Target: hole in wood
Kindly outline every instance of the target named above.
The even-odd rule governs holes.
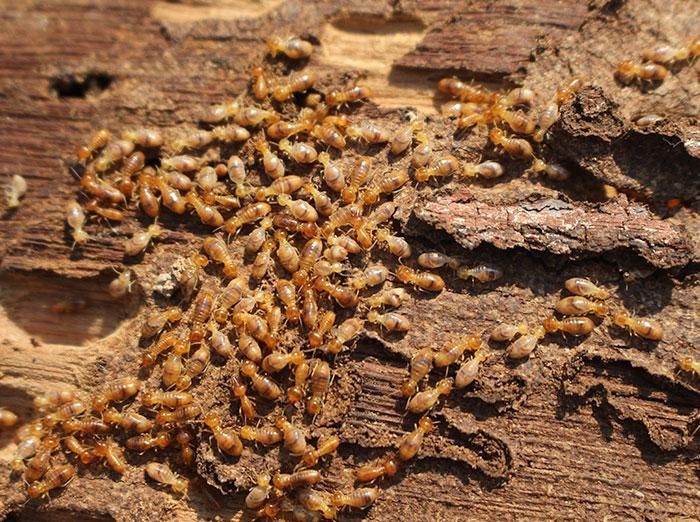
[[[49,89],[52,94],[58,98],[86,98],[96,96],[110,87],[114,79],[113,76],[103,72],[91,72],[84,75],[66,74],[56,77],[51,80]]]

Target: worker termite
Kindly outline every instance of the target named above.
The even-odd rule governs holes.
[[[53,412],[44,416],[42,421],[45,426],[51,427],[62,421],[68,420],[81,414],[86,411],[86,406],[79,400],[75,400],[62,405]]]
[[[190,387],[193,379],[203,373],[210,361],[211,357],[211,353],[207,345],[202,344],[192,355],[186,362],[183,373],[175,384],[175,387],[181,391]]]
[[[391,234],[387,229],[381,229],[377,232],[376,237],[377,241],[386,244],[391,254],[400,259],[410,257],[412,253],[412,249],[406,240],[398,236]]]
[[[207,326],[210,331],[210,344],[218,354],[226,359],[232,359],[235,355],[235,351],[227,334],[221,331],[212,323]]]
[[[126,441],[126,447],[128,449],[140,452],[144,452],[148,450],[158,448],[163,449],[170,445],[172,440],[170,434],[164,431],[160,431],[154,437],[150,434],[144,434],[128,438]]]
[[[478,374],[480,364],[489,357],[480,350],[478,350],[471,359],[462,364],[455,374],[455,388],[464,388],[473,382]]]
[[[361,122],[363,123],[349,125],[346,129],[347,136],[363,143],[371,145],[389,142],[392,138],[391,134],[386,129],[381,128],[370,122]]]
[[[420,272],[403,265],[397,269],[396,276],[401,282],[408,283],[427,291],[435,292],[439,292],[443,290],[445,286],[444,280],[439,275],[428,272]]]
[[[397,171],[392,171],[377,175],[370,183],[366,189],[362,192],[361,197],[363,203],[369,205],[376,203],[379,198],[382,194],[388,194],[395,191],[407,183],[409,179],[408,172],[405,168]]]
[[[273,58],[281,53],[293,60],[297,60],[309,57],[313,51],[313,47],[311,43],[298,37],[292,37],[272,36],[267,40],[267,44],[270,54]]]
[[[47,436],[42,441],[34,456],[28,462],[24,473],[24,477],[27,482],[33,482],[38,480],[46,474],[50,466],[51,458],[51,454],[58,446],[60,442],[58,438],[53,436]]]
[[[224,219],[220,212],[212,206],[207,204],[197,195],[195,191],[190,191],[185,197],[188,204],[192,206],[200,219],[202,223],[216,228],[221,227],[224,223]]]
[[[152,239],[159,236],[163,233],[163,229],[157,223],[153,223],[145,230],[134,232],[131,238],[127,239],[124,243],[124,250],[126,255],[131,256],[135,256],[137,255],[147,248]]]
[[[322,164],[324,168],[323,179],[327,186],[335,192],[340,193],[346,185],[345,177],[339,167],[335,164],[331,162],[330,157],[327,152],[321,152],[317,158],[318,162]]]
[[[293,200],[291,196],[287,194],[281,194],[277,196],[277,201],[278,205],[288,208],[291,213],[294,217],[296,219],[303,222],[316,222],[319,218],[318,212],[307,202],[303,200]]]
[[[495,161],[486,161],[478,164],[466,163],[463,167],[461,174],[466,177],[481,177],[490,179],[502,176],[505,171],[503,166],[499,163]]]
[[[180,457],[182,461],[186,466],[190,466],[193,464],[195,456],[193,448],[190,444],[193,438],[191,432],[187,428],[181,427],[176,430],[175,440],[180,448]]]
[[[526,335],[529,331],[526,323],[521,323],[517,325],[502,323],[492,330],[489,338],[494,341],[510,341],[517,335]]]
[[[123,475],[126,472],[127,464],[122,448],[116,443],[110,440],[111,441],[96,441],[93,453],[97,457],[103,458],[110,467],[116,472]]]
[[[88,170],[81,176],[80,181],[83,188],[92,196],[102,201],[115,205],[124,203],[125,197],[123,193],[118,188],[107,182],[97,177],[95,173]]]
[[[363,321],[354,317],[343,321],[334,331],[329,342],[321,348],[323,352],[335,354],[339,353],[346,344],[359,334],[363,326]]]
[[[159,355],[176,344],[178,339],[175,333],[171,331],[165,333],[150,347],[143,353],[142,358],[141,366],[144,367],[152,366],[156,361]]]
[[[284,445],[292,455],[302,455],[306,449],[307,445],[305,436],[303,430],[295,426],[283,417],[279,417],[276,421],[275,425],[283,434]]]
[[[81,206],[75,201],[70,201],[67,206],[66,211],[66,221],[68,225],[72,230],[71,232],[74,244],[83,244],[89,239],[89,235],[83,229],[86,219],[85,215]]]
[[[238,273],[238,267],[236,262],[230,252],[227,245],[223,239],[216,237],[207,237],[203,242],[203,247],[208,256],[213,260],[224,265],[223,270],[224,275],[229,278],[235,278]]]
[[[202,408],[196,404],[187,404],[187,405],[179,407],[172,411],[160,411],[156,414],[155,423],[159,425],[174,423],[181,423],[193,420],[202,414]]]
[[[36,410],[43,411],[49,408],[54,408],[76,399],[76,395],[74,391],[70,390],[53,390],[55,391],[50,391],[41,396],[35,397],[33,403]]]
[[[371,91],[368,87],[362,86],[355,86],[351,88],[342,90],[332,90],[326,94],[326,102],[330,105],[340,105],[353,103],[371,97]]]
[[[544,110],[540,113],[538,121],[538,128],[533,137],[536,142],[543,142],[549,130],[559,118],[560,114],[559,104],[554,100],[545,106]]]
[[[596,285],[586,278],[574,277],[565,281],[564,286],[569,292],[575,295],[603,300],[609,299],[609,292],[605,289]]]
[[[114,381],[108,384],[104,389],[101,394],[96,395],[93,399],[92,404],[93,408],[97,411],[103,411],[110,402],[123,401],[135,395],[139,390],[141,386],[141,381],[132,377],[125,377]]]
[[[87,144],[78,148],[77,155],[79,161],[84,164],[94,153],[105,147],[111,138],[111,132],[107,129],[100,129],[92,135]]]
[[[276,488],[282,490],[310,486],[320,482],[321,478],[320,471],[313,469],[307,469],[288,474],[277,473],[273,478],[273,483]]]
[[[524,334],[509,345],[505,352],[507,356],[512,359],[519,359],[528,357],[534,350],[537,346],[539,340],[543,338],[546,332],[544,328],[538,326],[528,333]]]
[[[444,266],[447,266],[455,270],[460,266],[459,260],[453,257],[437,252],[426,252],[421,254],[420,254],[417,260],[421,267],[433,269],[440,268]]]
[[[242,363],[240,370],[242,374],[246,376],[250,379],[254,389],[263,397],[270,400],[275,400],[282,395],[282,388],[270,378],[259,373],[257,365],[253,362],[248,360]]]
[[[415,413],[423,413],[428,411],[433,408],[441,396],[449,394],[453,388],[453,381],[450,377],[437,382],[436,388],[430,388],[424,391],[416,393],[409,401],[407,407],[408,411]]]
[[[265,173],[271,178],[276,179],[285,175],[285,166],[282,160],[277,155],[273,153],[267,140],[265,140],[263,136],[258,136],[253,142],[254,148],[261,154]],[[245,178],[245,171],[242,176],[235,176],[242,182]],[[232,161],[229,158],[229,163]]]
[[[67,449],[78,457],[79,460],[84,464],[88,464],[93,461],[95,456],[91,450],[87,448],[73,435],[70,435],[64,438],[63,437],[63,442]]]
[[[462,357],[463,353],[468,350],[475,353],[482,345],[481,339],[477,336],[473,335],[469,335],[451,343],[444,347],[434,355],[433,362],[434,366],[440,368],[452,364]]]
[[[618,80],[623,84],[628,85],[635,81],[663,81],[668,74],[668,69],[662,65],[649,62],[641,63],[637,63],[627,60],[620,63],[615,74]]]
[[[269,197],[292,194],[297,191],[303,186],[304,182],[303,178],[295,175],[290,175],[277,178],[268,187],[261,187],[256,190],[255,194],[257,201],[263,201]]]
[[[93,164],[94,168],[97,172],[103,172],[109,169],[112,165],[133,152],[134,148],[134,143],[129,140],[121,139],[106,145],[99,157],[96,158]]]
[[[571,175],[570,171],[564,167],[556,163],[547,163],[539,159],[534,159],[532,166],[532,170],[537,173],[544,173],[549,178],[556,181],[563,181],[569,179]]]
[[[219,450],[233,456],[240,456],[243,450],[243,445],[239,437],[232,428],[223,428],[220,416],[214,412],[210,412],[201,420],[212,432],[216,440]]]
[[[193,401],[193,397],[191,393],[184,391],[169,391],[155,390],[157,391],[147,392],[142,395],[142,402],[145,407],[150,408],[158,405],[173,409],[182,407],[191,404]]]
[[[90,417],[83,417],[76,419],[69,419],[61,423],[61,429],[67,433],[98,434],[102,434],[106,433],[110,430],[110,426],[98,418]]]
[[[353,203],[337,209],[333,214],[331,214],[321,229],[321,234],[327,238],[332,235],[335,230],[341,227],[360,221],[362,217],[362,212],[363,208],[361,204]],[[345,192],[348,188],[346,186],[343,192]],[[376,226],[373,221],[371,225]]]
[[[210,292],[204,291],[200,291],[197,295],[194,305],[194,310],[192,318],[189,338],[191,342],[195,343],[202,340],[206,332],[204,323],[208,320],[212,312],[214,303],[214,297]]]
[[[370,464],[362,466],[356,470],[355,476],[358,482],[369,482],[387,476],[393,476],[399,471],[399,464],[392,457],[384,460],[381,464]]]
[[[357,306],[359,299],[357,291],[354,289],[332,283],[327,277],[318,277],[314,283],[314,289],[320,292],[328,293],[342,308],[353,308]]]
[[[152,129],[142,128],[123,131],[122,135],[122,139],[130,141],[144,148],[157,148],[163,146],[163,137],[160,131]]]
[[[282,440],[283,436],[282,432],[277,427],[273,426],[254,427],[249,425],[244,425],[240,431],[240,437],[245,440],[259,443],[267,446],[277,444]]]
[[[628,329],[632,333],[647,340],[660,341],[663,336],[663,330],[660,324],[654,320],[646,318],[639,318],[632,316],[626,310],[621,310],[614,313],[612,317],[613,323],[619,327]]]
[[[473,268],[466,266],[460,266],[457,270],[457,276],[461,279],[474,279],[482,283],[492,282],[502,278],[503,274],[502,270],[498,267],[486,265],[479,265]]]
[[[256,486],[251,489],[245,499],[245,504],[248,509],[253,509],[253,510],[261,508],[265,505],[272,489],[270,484],[271,478],[268,473],[258,474],[256,481]]]
[[[694,373],[696,377],[700,377],[700,362],[688,356],[684,356],[686,357],[681,357],[678,361],[678,368],[682,371],[692,373]]]
[[[563,315],[584,315],[592,313],[601,317],[606,316],[609,310],[608,305],[600,301],[592,301],[584,297],[578,296],[570,296],[561,299],[556,303],[555,308],[557,311]]]
[[[375,264],[369,266],[361,273],[350,278],[349,282],[354,288],[359,289],[380,285],[385,282],[389,275],[389,270],[381,264]]]
[[[414,430],[404,436],[399,445],[399,453],[398,453],[400,460],[405,461],[410,460],[416,456],[423,442],[425,435],[433,429],[433,423],[428,417],[424,417],[419,420],[418,424]]]
[[[483,103],[492,101],[493,93],[477,85],[477,86],[467,84],[455,78],[443,78],[438,83],[438,90],[453,97],[477,103]]]
[[[100,216],[101,217],[111,221],[122,221],[124,218],[124,212],[118,209],[109,207],[102,206],[97,199],[92,199],[85,204],[85,210],[91,212]]]
[[[198,170],[201,166],[201,159],[192,156],[180,155],[161,159],[160,167],[166,171],[173,170],[179,172],[192,172]]]
[[[368,217],[361,217],[353,218],[353,224],[355,232],[355,237],[359,245],[366,249],[371,249],[374,240],[372,236],[375,229],[381,224],[391,219],[397,207],[393,201],[380,204]],[[341,210],[349,208],[344,206]]]
[[[296,161],[296,162],[306,164],[315,162],[318,156],[317,152],[313,146],[307,143],[301,142],[291,143],[286,138],[279,141],[279,148],[286,153],[290,157]]]
[[[335,520],[336,512],[336,508],[331,504],[330,500],[327,496],[327,494],[307,488],[303,488],[298,491],[296,497],[301,505],[315,514],[320,513],[326,520]]]
[[[28,487],[28,494],[33,498],[37,498],[47,493],[53,489],[60,487],[64,487],[74,476],[76,472],[76,468],[70,464],[62,464],[49,469],[44,476],[44,480],[40,482],[35,482]]]
[[[4,408],[0,408],[0,429],[4,428],[8,428],[14,426],[18,420],[18,416],[13,412]]]
[[[248,205],[239,210],[233,217],[227,219],[224,224],[224,228],[227,233],[233,234],[241,227],[246,224],[256,221],[264,217],[272,211],[271,206],[265,202],[256,202]]]
[[[145,472],[152,480],[170,486],[172,490],[178,493],[186,493],[188,486],[188,481],[174,473],[166,464],[155,462],[148,462],[145,467]]]
[[[297,73],[299,74],[294,74],[284,79],[283,83],[275,87],[272,93],[272,97],[279,102],[285,101],[292,97],[295,93],[307,90],[314,86],[316,82],[316,75],[312,73]]]
[[[118,299],[122,298],[131,292],[131,288],[134,282],[135,273],[129,269],[127,269],[122,272],[113,280],[108,284],[108,291],[111,297]]]
[[[340,437],[333,435],[319,439],[317,444],[317,448],[314,448],[310,445],[308,445],[302,456],[302,461],[308,466],[315,466],[321,458],[327,455],[329,455],[336,451],[340,444]]]
[[[513,156],[516,156],[524,158],[530,158],[534,156],[532,147],[529,142],[521,138],[511,138],[502,129],[495,127],[489,132],[489,138],[494,145],[500,145],[504,151]]]
[[[163,384],[166,388],[170,388],[176,385],[176,384],[183,374],[184,368],[182,361],[182,354],[174,352],[170,354],[163,364],[162,369],[162,376]]]
[[[308,412],[313,415],[317,415],[321,409],[323,399],[330,386],[330,380],[331,372],[330,367],[327,362],[316,359],[313,362],[310,375],[310,381],[311,397],[307,400],[306,407]]]
[[[368,308],[372,309],[387,306],[397,308],[409,298],[408,294],[404,288],[392,288],[390,289],[386,289],[368,297],[365,302]]]
[[[345,506],[363,509],[368,507],[375,502],[379,496],[380,490],[377,488],[361,488],[353,490],[352,492],[346,494],[338,492],[333,493],[332,498],[332,503],[337,507],[341,507]]]
[[[142,415],[132,412],[122,413],[113,408],[109,408],[104,411],[102,419],[105,423],[118,425],[123,429],[129,431],[136,431],[137,433],[141,433],[152,430],[153,422]]]
[[[162,330],[167,324],[179,321],[182,317],[182,312],[180,308],[176,307],[170,307],[165,310],[153,312],[146,320],[141,329],[141,336],[147,338],[152,337]]]
[[[26,180],[23,176],[15,174],[11,177],[9,182],[6,185],[4,189],[8,209],[13,209],[20,206],[20,201],[24,196],[27,190],[27,184]]]
[[[314,126],[311,131],[311,135],[323,143],[340,151],[344,150],[346,146],[346,140],[342,133],[333,125],[327,124]]]
[[[407,332],[411,327],[411,321],[406,317],[394,312],[390,312],[381,314],[371,309],[366,318],[368,322],[372,323],[379,324],[390,332]]]

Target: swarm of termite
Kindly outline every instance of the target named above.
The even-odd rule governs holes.
[[[178,291],[173,306],[153,311],[142,321],[140,368],[160,374],[161,388],[149,389],[136,377],[128,376],[106,383],[89,401],[68,390],[50,393],[34,402],[40,418],[19,428],[13,469],[29,483],[28,494],[34,498],[66,485],[82,466],[103,464],[122,475],[129,465],[129,452],[148,453],[154,457],[143,469],[148,478],[180,495],[188,490],[188,476],[203,438],[212,440],[222,459],[233,460],[259,447],[281,445],[296,464],[262,472],[244,502],[252,518],[334,519],[342,508],[367,508],[381,495],[378,486],[331,492],[324,488],[327,463],[342,442],[336,434],[312,440],[308,437],[333,383],[339,353],[350,352],[365,328],[396,336],[412,328],[409,319],[399,310],[414,292],[437,296],[447,285],[440,272],[483,285],[500,280],[504,271],[490,264],[466,265],[460,258],[437,252],[414,253],[410,243],[393,231],[394,195],[412,180],[423,182],[437,176],[499,177],[504,168],[494,160],[465,165],[450,154],[433,156],[428,135],[418,119],[393,133],[351,115],[350,111],[372,95],[369,89],[360,85],[319,89],[314,73],[297,73],[279,79],[258,66],[252,72],[250,95],[204,110],[201,127],[168,140],[156,129],[99,130],[78,150],[76,172],[80,172],[81,196],[67,203],[66,224],[75,249],[89,241],[86,214],[107,222],[119,222],[136,206],[152,223],[123,240],[126,259],[139,255],[168,232],[158,220],[165,212],[193,218],[210,230],[177,271]],[[435,349],[420,348],[410,360],[408,376],[400,390],[416,426],[397,442],[396,451],[379,462],[359,467],[354,475],[360,484],[392,476],[409,466],[434,428],[429,412],[452,392],[474,384],[484,362],[493,357],[480,335],[466,335]],[[523,88],[501,95],[451,79],[440,81],[439,89],[460,100],[444,110],[464,128],[477,124],[491,125],[490,139],[510,154],[532,157],[534,169],[561,178],[561,168],[534,158],[529,141],[509,136],[504,126],[539,143],[558,116],[558,109],[582,84],[577,78],[563,85],[537,121],[518,108],[531,104],[534,94]],[[547,334],[586,335],[596,326],[590,316],[607,317],[607,291],[582,278],[572,278],[564,285],[571,294],[554,307],[564,318],[548,317],[541,326],[499,324],[490,334],[491,341],[510,341],[504,355],[515,360],[528,357]],[[212,363],[231,362],[236,370],[230,385],[233,416],[221,411],[207,411],[195,400],[197,385]],[[313,50],[311,43],[295,37],[273,37],[268,43],[270,54],[292,60],[307,58]],[[661,339],[660,325],[619,311],[612,316],[613,323],[647,339]],[[407,166],[375,170],[369,146],[388,147],[392,155],[407,155]],[[114,299],[126,296],[135,280],[135,272],[126,268],[107,288]],[[277,404],[276,417],[260,418],[259,404]],[[1,410],[0,423],[8,427],[18,420],[11,412]],[[204,268],[219,274],[218,284],[204,277]],[[683,360],[681,369],[698,372],[695,363]],[[247,143],[255,152],[246,157],[242,150]],[[441,380],[427,382],[433,368]],[[368,264],[378,249],[386,253]],[[218,147],[219,154],[207,154],[211,147]]]

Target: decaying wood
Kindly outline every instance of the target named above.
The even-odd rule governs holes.
[[[62,220],[65,202],[77,192],[73,151],[94,128],[151,125],[173,136],[179,126],[194,127],[202,107],[235,97],[246,85],[250,68],[264,60],[263,39],[274,31],[305,34],[320,45],[307,66],[319,73],[323,87],[361,79],[377,93],[363,113],[393,128],[410,112],[428,113],[437,151],[449,150],[466,162],[496,155],[480,128],[465,136],[453,135],[451,123],[436,115],[443,99],[435,95],[435,80],[452,73],[502,89],[517,81],[537,91],[540,108],[564,79],[577,72],[590,84],[565,107],[542,152],[545,160],[563,162],[575,175],[563,184],[521,174],[528,164],[505,158],[507,176],[494,182],[453,180],[440,186],[408,187],[399,195],[401,222],[416,251],[435,247],[472,264],[487,262],[503,266],[506,276],[496,285],[479,287],[445,273],[449,290],[432,299],[417,291],[404,309],[415,326],[402,338],[370,329],[352,352],[337,361],[342,367],[312,437],[338,429],[344,445],[329,465],[330,487],[350,487],[353,467],[379,457],[413,426],[403,415],[399,390],[408,358],[425,344],[436,347],[465,332],[485,332],[500,320],[539,322],[551,311],[565,278],[585,274],[613,290],[612,305],[655,317],[666,327],[666,338],[654,347],[605,322],[583,341],[549,337],[524,364],[506,363],[496,342],[475,387],[453,394],[434,415],[437,425],[416,462],[383,485],[383,495],[371,511],[351,515],[370,520],[539,519],[663,519],[700,516],[698,417],[700,381],[676,372],[678,355],[700,356],[700,319],[697,314],[699,241],[698,63],[680,67],[660,86],[619,86],[612,77],[613,65],[654,43],[680,43],[696,33],[700,7],[681,0],[608,2],[510,1],[359,2],[301,1],[144,2],[75,0],[71,2],[16,2],[0,11],[0,173],[22,174],[30,185],[21,207],[0,219],[0,373],[0,406],[11,406],[26,418],[34,395],[61,385],[91,391],[107,378],[136,371],[139,357],[138,333],[145,312],[163,297],[153,293],[159,277],[177,260],[197,249],[193,241],[206,229],[165,216],[165,240],[133,264],[142,288],[126,302],[113,302],[104,290],[114,267],[123,264],[121,238],[143,225],[132,215],[112,230],[97,222],[87,225],[95,240],[73,251]],[[133,456],[123,478],[92,467],[50,500],[27,502],[21,481],[9,479],[10,437],[0,439],[0,515],[22,520],[197,520],[241,517],[242,489],[253,484],[254,472],[279,457],[279,449],[245,453],[239,462],[221,457],[201,430],[196,482],[185,500],[145,482],[141,466],[150,456]],[[230,399],[227,385],[236,368],[215,360],[198,390],[204,408],[226,408]],[[69,295],[87,300],[85,313],[58,317],[47,308]],[[633,117],[650,111],[664,115],[665,121],[645,130],[634,127]],[[671,216],[665,200],[682,197],[684,208]],[[627,194],[606,200],[603,183]],[[279,75],[289,71],[284,65],[271,65]]]

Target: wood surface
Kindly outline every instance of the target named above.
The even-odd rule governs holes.
[[[525,364],[509,364],[501,356],[489,358],[475,387],[453,395],[434,414],[437,425],[416,462],[382,485],[383,495],[369,511],[342,515],[351,520],[539,520],[548,519],[639,520],[700,519],[700,438],[696,435],[700,405],[700,379],[677,373],[676,360],[683,354],[700,359],[699,283],[700,64],[678,67],[660,87],[620,86],[613,78],[614,65],[654,43],[679,43],[697,35],[700,4],[679,0],[473,0],[327,1],[39,1],[0,2],[0,176],[22,174],[30,188],[17,211],[0,210],[0,404],[28,417],[34,395],[68,385],[89,394],[106,379],[138,367],[138,329],[153,301],[155,281],[175,261],[193,252],[205,228],[165,217],[166,237],[134,264],[142,289],[126,302],[114,302],[105,291],[115,266],[123,266],[122,238],[143,225],[133,215],[112,230],[96,222],[86,228],[95,240],[73,250],[64,223],[64,205],[80,188],[72,169],[75,148],[97,127],[159,126],[167,135],[196,125],[199,113],[210,104],[232,99],[246,88],[251,67],[265,61],[264,38],[273,32],[302,34],[318,44],[308,66],[326,87],[358,79],[376,93],[361,113],[394,128],[409,111],[427,114],[437,151],[448,150],[465,160],[496,156],[481,130],[459,137],[437,111],[444,99],[434,93],[437,79],[454,74],[502,89],[521,84],[536,90],[540,108],[570,74],[581,74],[590,83],[562,113],[542,154],[571,167],[575,176],[563,183],[523,174],[525,163],[505,158],[507,176],[494,182],[447,181],[401,192],[400,225],[416,251],[435,247],[472,263],[493,262],[505,268],[503,281],[482,287],[446,275],[449,290],[433,300],[415,292],[406,309],[415,327],[401,339],[371,329],[346,358],[313,436],[338,428],[344,442],[330,469],[337,487],[350,486],[352,468],[384,454],[412,424],[403,417],[399,391],[409,356],[428,342],[437,346],[465,331],[482,333],[501,320],[540,320],[548,315],[567,276],[586,275],[613,290],[612,304],[661,320],[667,335],[658,345],[647,344],[606,322],[584,341],[550,337]],[[148,457],[134,457],[122,479],[94,466],[49,500],[27,502],[21,481],[9,480],[9,462],[15,448],[9,435],[0,439],[0,516],[15,520],[225,520],[242,517],[242,488],[251,487],[255,471],[277,454],[246,453],[238,464],[221,459],[203,435],[196,466],[200,477],[185,500],[150,485],[139,467]],[[205,407],[227,404],[225,382],[233,370],[218,361],[207,373]],[[85,299],[89,306],[79,314],[56,316],[48,308],[67,296]],[[652,128],[635,128],[633,118],[653,111],[666,119]],[[682,197],[684,205],[671,213],[665,201]],[[621,194],[610,199],[603,185],[615,187]]]

